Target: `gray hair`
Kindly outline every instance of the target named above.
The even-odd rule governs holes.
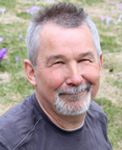
[[[102,54],[100,43],[99,35],[96,27],[92,20],[90,19],[88,15],[84,10],[84,9],[71,3],[60,2],[60,3],[55,4],[48,7],[44,7],[35,14],[32,19],[27,31],[26,42],[28,54],[28,59],[30,60],[34,67],[36,67],[36,58],[40,47],[41,41],[39,34],[42,26],[48,22],[52,22],[53,23],[61,26],[66,28],[70,28],[77,27],[83,25],[87,25],[89,28],[92,34],[93,39],[97,52],[98,57],[99,59],[101,52]]]

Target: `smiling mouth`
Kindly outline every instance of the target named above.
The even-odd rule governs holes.
[[[58,89],[57,92],[57,96],[61,96],[59,97],[63,100],[67,100],[76,101],[84,99],[84,98],[88,93],[92,85],[90,84],[92,83],[86,83],[88,84],[81,85],[67,89],[66,90],[62,89]]]
[[[81,91],[83,92],[72,94],[74,93],[64,93],[58,94],[62,96],[66,96],[69,97],[67,96],[73,97],[77,97],[83,95],[84,95],[84,91]]]
[[[66,93],[62,94],[64,93],[60,94],[58,95],[60,96],[62,100],[68,100],[74,102],[78,101],[83,100],[87,92],[88,91],[82,91],[81,93],[75,94],[71,94],[67,93],[69,94]]]

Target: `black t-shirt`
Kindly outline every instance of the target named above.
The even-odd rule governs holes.
[[[105,114],[100,106],[94,102],[92,102],[90,107],[86,115],[86,117],[84,123],[82,127],[75,130],[71,131],[64,130],[54,124],[46,115],[42,110],[39,105],[36,99],[35,93],[28,96],[20,103],[14,106],[10,109],[4,114],[0,117],[0,150],[112,150],[109,140],[107,136],[107,118]]]

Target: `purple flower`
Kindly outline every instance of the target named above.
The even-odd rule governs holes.
[[[101,20],[104,21],[105,19],[105,17],[103,16],[101,16]]]
[[[49,3],[52,3],[54,1],[50,0],[49,1]]]
[[[4,13],[6,9],[7,8],[2,8],[0,9],[2,13]]]
[[[111,17],[107,17],[106,19],[106,23],[109,24],[109,22],[110,22],[112,18]]]
[[[35,5],[32,5],[30,8],[26,9],[27,12],[31,14],[33,14],[35,11],[40,9],[39,6]]]
[[[30,8],[27,8],[26,10],[29,14],[30,12]]]
[[[16,61],[17,63],[19,58],[17,55],[15,59]]]
[[[32,9],[28,8],[25,10],[29,13],[31,13],[31,10]]]
[[[119,17],[119,19],[122,19],[122,14],[120,14]]]
[[[23,35],[20,34],[19,37],[21,40],[23,37]]]
[[[2,39],[4,38],[0,37],[0,42],[4,40]]]
[[[1,61],[8,50],[5,48],[1,48],[0,51],[0,61]]]
[[[118,8],[119,7],[121,10],[122,8],[122,4],[119,4]]]
[[[35,5],[32,5],[31,9],[35,10],[39,10],[40,9],[39,6]]]

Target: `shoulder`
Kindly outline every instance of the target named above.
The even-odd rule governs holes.
[[[91,119],[91,117],[97,120],[98,120],[103,124],[107,124],[107,116],[103,110],[100,105],[93,101],[92,102],[89,109],[87,113],[87,117],[88,115]]]
[[[98,104],[94,101],[93,100],[90,106],[90,110],[93,110],[99,113],[104,113],[104,112],[100,105]]]
[[[88,129],[89,126],[90,131],[93,132],[93,133],[97,140],[98,141],[101,143],[101,140],[106,142],[110,149],[112,149],[107,134],[107,116],[101,107],[95,102],[93,100],[88,111],[86,115],[85,126]]]
[[[34,94],[27,96],[22,102],[16,105],[11,108],[5,113],[0,117],[0,143],[4,144],[2,145],[7,145],[7,146],[12,148],[19,143],[31,132],[34,127],[38,122],[41,117],[42,116],[38,116],[38,113],[33,104],[32,100],[34,99]]]
[[[30,113],[33,113],[34,107],[31,102],[32,95],[30,95],[26,97],[25,98],[22,102],[17,104],[12,107],[1,116],[0,115],[0,120],[2,123],[1,125],[0,123],[0,128],[9,122],[10,123],[14,123],[18,121],[18,122],[22,121],[22,122],[26,121],[26,122],[30,120],[31,119],[29,119],[32,114]]]

